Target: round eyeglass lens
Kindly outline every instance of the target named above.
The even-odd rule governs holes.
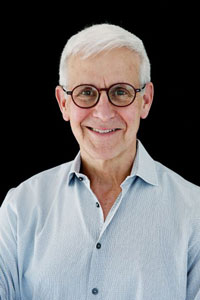
[[[135,92],[134,88],[130,85],[126,84],[119,84],[112,86],[109,91],[109,97],[111,101],[114,105],[121,106],[126,106],[130,104],[135,98]]]
[[[88,85],[83,85],[76,87],[73,91],[73,92],[72,96],[74,101],[78,106],[83,107],[90,107],[94,105],[97,102],[98,98],[98,92],[96,88]]]

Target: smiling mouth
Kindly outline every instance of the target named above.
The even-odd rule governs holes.
[[[112,132],[114,132],[120,130],[120,128],[106,129],[103,130],[90,127],[86,127],[92,131],[102,134],[106,134]]]

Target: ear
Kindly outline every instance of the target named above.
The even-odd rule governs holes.
[[[142,102],[141,111],[140,117],[143,119],[145,119],[148,115],[153,101],[154,91],[153,83],[152,82],[148,82],[150,83],[147,83],[145,88],[145,92],[143,96]]]
[[[58,102],[59,107],[63,116],[63,118],[65,121],[69,121],[70,117],[69,119],[69,108],[67,104],[66,95],[61,86],[57,86],[55,91],[55,95]]]

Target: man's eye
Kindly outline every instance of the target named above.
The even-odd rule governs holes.
[[[127,93],[127,91],[120,89],[119,89],[115,91],[116,95],[121,96],[122,95],[126,95]]]
[[[77,91],[77,96],[80,97],[92,97],[96,96],[96,92],[93,90],[89,88],[85,88],[87,89],[84,89]]]
[[[87,96],[91,96],[93,93],[93,91],[91,90],[83,90],[81,93],[81,95]]]
[[[127,96],[128,95],[128,91],[127,90],[122,88],[118,88],[118,89],[113,90],[112,95],[118,97],[123,96]]]

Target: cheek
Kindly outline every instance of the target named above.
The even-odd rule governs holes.
[[[70,116],[70,120],[71,126],[76,128],[80,128],[80,127],[83,122],[87,117],[88,115],[88,111],[84,109],[82,109],[78,107],[73,107],[73,109],[71,109]]]
[[[139,107],[135,107],[137,106],[133,107],[133,109],[129,109],[126,113],[125,115],[124,113],[123,119],[124,119],[126,123],[128,128],[131,128],[131,131],[134,127],[137,131],[140,121],[140,112]]]

